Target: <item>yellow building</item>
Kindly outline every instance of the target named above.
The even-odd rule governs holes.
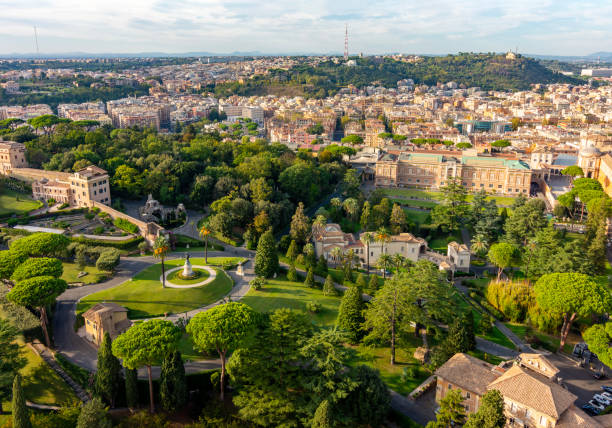
[[[25,144],[9,141],[0,141],[0,173],[6,174],[13,169],[27,167],[28,165],[25,154]]]
[[[111,339],[115,339],[119,335],[127,330],[131,326],[131,322],[127,317],[127,309],[114,303],[108,303],[98,303],[84,313],[83,317],[85,321],[85,337],[98,346],[102,341],[105,334],[109,333]]]

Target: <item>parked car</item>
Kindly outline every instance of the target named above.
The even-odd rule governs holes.
[[[586,411],[584,412],[592,416],[595,416],[599,414],[600,412],[600,410],[589,404],[586,404],[582,406],[582,410]]]
[[[604,391],[600,394],[603,396],[612,401],[612,393]]]
[[[605,408],[604,406],[600,404],[596,401],[595,400],[591,400],[587,403],[590,405],[599,410],[600,412],[604,410]]]
[[[606,406],[609,406],[611,403],[612,405],[612,400],[600,394],[596,394],[593,396],[593,400],[594,399]]]
[[[612,393],[612,386],[601,386],[601,389],[605,391],[605,392]]]
[[[591,372],[592,376],[597,380],[604,379],[606,376],[604,372]]]

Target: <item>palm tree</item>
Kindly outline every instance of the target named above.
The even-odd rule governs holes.
[[[165,288],[165,266],[164,262],[167,255],[170,249],[168,241],[166,237],[161,235],[155,239],[153,247],[154,251],[153,253],[155,258],[159,258],[161,260],[162,270],[162,287]]]
[[[208,236],[211,232],[212,231],[206,227],[208,226],[204,225],[203,225],[200,230],[199,232],[200,236],[204,239],[205,243],[205,264],[207,264],[207,252],[208,240]]]
[[[386,272],[389,266],[392,265],[393,261],[391,256],[387,254],[381,254],[378,260],[377,264],[378,268],[382,270],[383,272],[383,279],[386,279]]]
[[[403,256],[398,253],[391,256],[392,262],[396,269],[396,273],[399,273],[400,268],[401,268],[407,265],[407,259]]]
[[[391,242],[391,236],[387,229],[383,227],[383,228],[378,229],[375,236],[375,240],[381,244],[382,248],[382,252],[386,254],[386,249],[385,245]]]
[[[323,228],[327,223],[327,217],[323,216],[325,215],[319,214],[321,215],[317,215],[313,222],[312,227],[314,229],[319,228]]]
[[[339,247],[335,247],[331,250],[331,254],[333,259],[336,264],[341,260],[343,256],[343,252],[341,248]]]
[[[343,203],[343,207],[348,216],[350,217],[351,221],[354,221],[358,213],[359,209],[359,205],[356,199],[354,198],[347,198]]]
[[[366,246],[367,270],[368,275],[370,274],[370,270],[369,257],[370,256],[369,247],[371,243],[374,239],[374,234],[371,232],[366,232],[362,234],[361,233],[360,239],[362,243]]]
[[[489,245],[486,239],[482,234],[478,234],[472,239],[471,244],[471,249],[474,254],[476,254],[480,255],[485,253],[488,249]]]

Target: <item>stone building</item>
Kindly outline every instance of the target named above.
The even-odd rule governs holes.
[[[161,222],[163,223],[169,220],[176,219],[181,215],[185,213],[185,206],[180,202],[176,208],[166,208],[158,201],[154,199],[150,193],[144,206],[139,208],[140,217],[145,221]]]
[[[114,303],[103,302],[95,305],[82,315],[85,321],[85,338],[91,341],[98,347],[102,341],[105,333],[109,333],[111,339],[115,339],[119,335],[127,330],[131,326],[131,322],[127,317],[127,309]]]
[[[16,168],[23,168],[28,166],[25,153],[26,149],[24,144],[11,141],[0,141],[0,173],[7,175],[12,170]]]

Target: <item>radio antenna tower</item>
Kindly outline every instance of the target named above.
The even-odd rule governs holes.
[[[349,53],[348,48],[348,26],[349,25],[345,24],[345,32],[344,51],[344,59],[345,61],[348,60]]]
[[[34,26],[34,30],[35,42],[36,51],[37,57],[39,54],[39,47],[37,35],[37,30],[36,26]]]

